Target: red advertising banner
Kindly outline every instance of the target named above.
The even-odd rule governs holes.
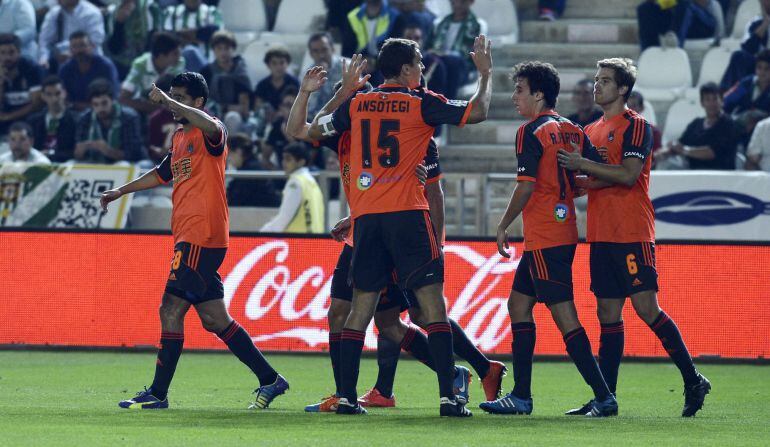
[[[4,273],[0,304],[0,344],[114,347],[151,346],[158,342],[160,327],[157,312],[171,260],[173,242],[170,236],[102,233],[0,232],[0,267]],[[770,246],[661,244],[657,248],[661,306],[677,323],[693,355],[753,359],[770,357]],[[221,271],[225,287],[225,297],[230,313],[251,335],[259,348],[270,351],[319,351],[327,349],[328,329],[326,322],[331,278],[341,246],[329,239],[303,238],[234,237]],[[450,317],[456,319],[485,353],[510,354],[511,335],[506,302],[523,246],[512,243],[512,260],[501,259],[493,242],[453,241],[445,246],[446,270],[445,291]],[[595,300],[589,290],[588,245],[579,245],[573,269],[578,313],[595,347],[599,346]],[[655,336],[634,314],[629,303],[626,309],[626,355],[652,357],[667,355]],[[564,345],[546,307],[538,305],[535,316],[538,326],[537,354],[564,355]],[[186,321],[185,347],[196,349],[225,349],[220,339],[202,329],[193,310]],[[372,327],[365,342],[369,349],[377,344]]]

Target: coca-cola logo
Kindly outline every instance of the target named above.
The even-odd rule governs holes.
[[[328,343],[328,328],[326,318],[329,307],[331,279],[337,259],[329,255],[327,248],[321,257],[306,240],[271,240],[255,246],[236,262],[224,279],[225,302],[231,314],[251,331],[255,343],[268,349],[280,340],[282,347],[288,342],[291,349],[304,350]],[[445,294],[449,316],[463,325],[469,338],[483,350],[492,350],[510,334],[506,303],[520,255],[512,248],[512,260],[504,260],[490,244],[492,254],[488,256],[463,243],[450,243],[445,246],[446,275]],[[367,331],[365,345],[370,348],[376,347],[376,338],[372,324]]]

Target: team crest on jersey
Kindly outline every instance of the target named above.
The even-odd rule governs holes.
[[[605,163],[609,163],[608,151],[607,147],[599,147],[596,149],[600,156],[604,162]]]
[[[192,154],[194,149],[193,144],[189,144],[187,148],[188,153],[191,154]]]
[[[554,210],[554,216],[557,222],[562,222],[566,221],[569,216],[569,208],[564,204],[558,203]]]
[[[608,137],[608,141],[610,142],[614,141],[614,130],[613,130],[609,132]]]
[[[369,189],[372,185],[374,181],[373,177],[370,173],[364,172],[360,174],[357,184],[358,189],[362,191]]]

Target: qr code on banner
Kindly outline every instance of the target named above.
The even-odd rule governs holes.
[[[60,204],[59,212],[56,217],[52,222],[50,226],[60,228],[64,227],[73,228],[96,228],[100,226],[102,215],[99,200],[102,192],[113,188],[114,181],[108,180],[97,180],[77,178],[70,179],[70,181]]]

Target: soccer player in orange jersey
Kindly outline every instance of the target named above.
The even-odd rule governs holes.
[[[589,182],[587,239],[590,244],[591,289],[597,298],[599,319],[601,324],[599,364],[611,390],[615,394],[618,372],[624,345],[624,330],[622,311],[626,298],[630,296],[633,307],[637,314],[655,333],[681,373],[685,389],[685,401],[682,416],[694,416],[701,408],[711,386],[708,380],[697,371],[676,324],[659,306],[657,298],[658,284],[655,264],[654,211],[649,196],[649,187],[651,163],[652,129],[642,116],[625,106],[635,82],[636,68],[629,59],[614,58],[598,61],[594,87],[594,100],[604,111],[603,117],[586,128],[586,132],[606,163],[597,163],[569,150],[560,150],[559,163],[567,169],[583,171],[594,178]],[[591,403],[567,413],[579,414]]]
[[[593,390],[595,398],[584,416],[600,417],[617,415],[618,406],[606,383],[592,354],[589,340],[578,318],[573,299],[572,266],[578,239],[573,198],[576,190],[574,174],[558,166],[557,151],[573,144],[579,147],[584,156],[601,160],[580,126],[558,115],[554,110],[560,87],[559,75],[551,64],[540,62],[524,62],[514,68],[515,89],[512,99],[520,114],[530,120],[518,129],[516,140],[518,167],[517,185],[497,231],[497,247],[502,256],[509,257],[507,228],[519,214],[523,214],[524,250],[517,268],[508,304],[512,334],[514,388],[510,393],[494,401],[482,403],[479,407],[488,412],[498,414],[530,414],[534,408],[530,388],[535,338],[535,324],[532,311],[536,303],[541,302],[547,306],[563,337],[567,351],[585,380]]]
[[[349,202],[354,223],[354,247],[350,277],[354,292],[351,309],[341,335],[341,380],[343,391],[337,414],[364,414],[357,402],[356,386],[364,333],[375,312],[380,292],[392,279],[394,268],[399,287],[414,291],[427,322],[428,338],[439,384],[441,416],[467,417],[472,415],[456,397],[453,387],[455,372],[452,348],[452,332],[447,317],[443,294],[443,258],[438,238],[428,212],[429,207],[424,192],[424,185],[414,178],[414,169],[424,158],[427,145],[437,126],[444,124],[461,125],[485,121],[491,97],[491,47],[485,36],[478,36],[471,55],[479,72],[479,87],[470,101],[451,101],[429,91],[417,90],[424,69],[416,42],[403,39],[387,39],[378,56],[378,66],[386,82],[370,92],[357,92],[332,114],[316,117],[309,131],[309,136],[316,140],[351,130],[351,183]],[[337,94],[348,96],[357,89],[356,84],[348,85],[343,77],[343,86]]]
[[[250,408],[267,408],[274,398],[288,390],[288,382],[274,370],[254,345],[250,336],[229,314],[223,300],[223,284],[217,271],[225,256],[229,240],[228,209],[224,185],[224,178],[228,148],[226,131],[222,122],[202,111],[208,97],[208,85],[199,73],[187,72],[174,77],[169,95],[154,86],[149,95],[150,100],[170,110],[180,126],[173,135],[171,151],[157,167],[132,182],[101,194],[101,204],[105,210],[110,202],[126,194],[151,188],[173,181],[173,207],[171,223],[175,246],[169,275],[159,311],[162,329],[154,379],[151,386],[132,398],[119,402],[121,408],[155,409],[168,408],[167,392],[182,350],[184,335],[184,318],[191,306],[195,308],[205,329],[217,335],[239,359],[254,372],[261,385],[256,390],[256,401]]]

